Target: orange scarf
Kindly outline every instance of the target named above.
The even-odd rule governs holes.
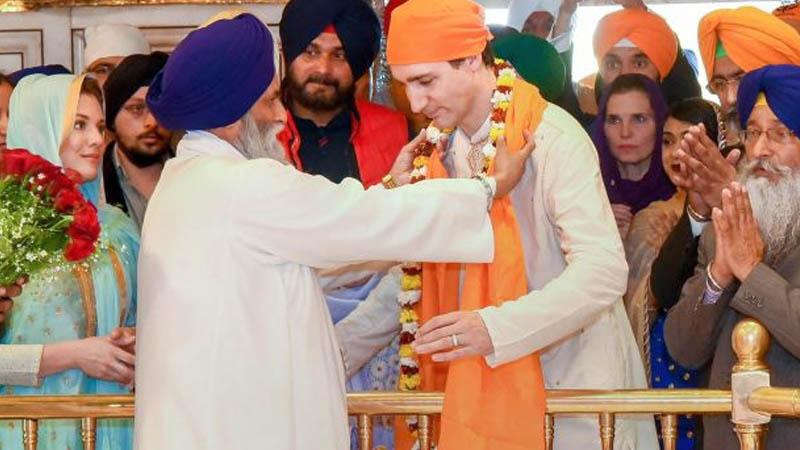
[[[421,391],[445,391],[445,402],[441,419],[434,422],[434,437],[440,428],[439,449],[446,450],[527,450],[544,449],[544,426],[545,400],[544,381],[538,353],[490,369],[482,355],[446,363],[434,363],[428,354],[420,357]],[[461,264],[445,263],[425,263],[423,267],[423,295],[416,307],[422,324],[438,315],[458,310],[473,311],[519,298],[528,292],[524,257],[517,220],[510,197],[495,200],[490,213],[495,238],[495,261],[488,264],[466,264],[464,282],[460,303],[458,299]],[[535,131],[547,105],[536,87],[516,78],[511,104],[506,116],[506,140],[511,151],[518,151],[524,144],[523,130]],[[396,449],[403,450],[410,449],[414,441],[401,418],[396,425]],[[446,178],[449,174],[434,153],[428,167],[428,178]]]

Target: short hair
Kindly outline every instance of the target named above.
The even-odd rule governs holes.
[[[104,100],[102,90],[97,80],[88,76],[84,78],[81,88],[80,93],[88,95],[97,99],[101,106],[101,108],[104,104]]]
[[[494,62],[494,55],[488,42],[487,42],[485,47],[481,54],[481,58],[484,65],[488,67],[492,67]],[[464,57],[448,61],[452,67],[457,69],[466,61],[467,57]]]
[[[677,120],[690,123],[694,125],[703,124],[709,138],[716,144],[718,144],[719,130],[718,114],[712,103],[699,97],[695,97],[677,101],[671,105],[668,116]]]

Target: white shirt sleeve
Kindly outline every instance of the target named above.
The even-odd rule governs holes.
[[[487,191],[478,180],[449,179],[426,181],[389,190],[378,188],[364,189],[358,180],[351,179],[335,184],[320,176],[311,176],[271,160],[263,159],[242,164],[238,181],[241,195],[232,200],[237,204],[232,210],[235,225],[248,245],[283,259],[312,267],[320,268],[372,260],[386,261],[487,262],[493,258],[494,247],[492,229],[487,209]]]
[[[41,381],[39,376],[43,347],[43,345],[0,345],[0,384],[5,385],[38,386]]]
[[[625,291],[627,279],[627,265],[623,248],[601,177],[596,151],[587,136],[563,135],[554,141],[546,159],[538,161],[545,165],[542,171],[545,203],[549,220],[553,222],[567,265],[563,272],[540,289],[531,292],[513,301],[508,301],[497,307],[484,308],[479,312],[487,327],[496,352],[486,357],[487,364],[493,367],[544,349],[590,324],[600,314],[621,298]]]
[[[709,225],[710,221],[700,222],[694,219],[691,214],[687,214],[690,224],[692,234],[695,238],[701,235],[707,226]]]

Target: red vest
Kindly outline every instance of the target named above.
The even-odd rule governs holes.
[[[355,150],[361,181],[366,188],[379,182],[389,172],[401,148],[408,142],[408,127],[405,117],[400,113],[377,104],[363,101],[357,101],[356,106],[359,118],[352,114],[352,128],[350,140]],[[290,112],[287,118],[287,127],[277,135],[286,150],[287,156],[297,169],[302,171],[303,167],[299,155],[301,139]]]

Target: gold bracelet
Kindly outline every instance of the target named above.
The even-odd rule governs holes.
[[[392,189],[397,187],[397,186],[391,174],[387,174],[382,178],[381,182],[383,186],[387,189]]]
[[[711,220],[712,219],[708,216],[703,216],[693,209],[690,203],[687,203],[687,212],[691,218],[698,222],[707,222]]]

